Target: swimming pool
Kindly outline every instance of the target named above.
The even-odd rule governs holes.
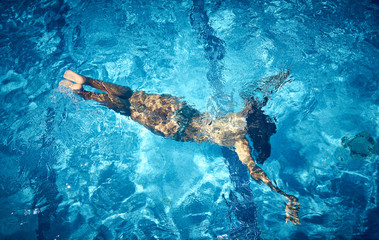
[[[24,2],[2,1],[0,20],[1,87],[0,192],[0,239],[318,239],[378,239],[378,116],[378,21],[379,5],[370,1],[181,1],[79,1],[30,1]],[[72,69],[89,76],[153,93],[165,93],[183,97],[197,109],[215,114],[242,109],[242,101],[238,94],[248,85],[289,67],[294,80],[272,96],[264,111],[277,120],[277,133],[271,138],[272,154],[262,167],[276,184],[290,194],[298,196],[301,206],[301,226],[295,226],[284,222],[284,198],[252,180],[231,150],[213,145],[177,142],[154,135],[136,123],[93,102],[81,100],[57,87],[65,70]]]

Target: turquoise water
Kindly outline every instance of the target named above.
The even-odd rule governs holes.
[[[379,54],[378,25],[379,5],[373,1],[150,1],[2,1],[0,20],[0,107],[0,162],[0,239],[374,239],[378,239],[378,125],[379,119],[378,94]],[[135,122],[91,101],[84,101],[57,88],[65,70],[71,69],[89,76],[153,93],[165,93],[183,97],[197,109],[215,114],[241,110],[242,101],[239,95],[248,85],[289,67],[294,80],[271,97],[265,112],[276,119],[277,133],[271,138],[272,154],[262,167],[272,180],[286,192],[299,197],[301,226],[294,226],[284,221],[284,198],[251,180],[232,151],[214,145],[177,142],[154,135]]]

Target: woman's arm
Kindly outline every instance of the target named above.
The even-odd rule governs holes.
[[[286,210],[286,222],[289,221],[295,225],[300,224],[300,220],[298,216],[299,209],[299,203],[297,198],[291,195],[289,195],[284,192],[277,187],[273,185],[273,184],[264,171],[258,166],[256,164],[254,160],[251,155],[251,149],[248,142],[246,138],[242,138],[244,139],[237,140],[235,146],[235,150],[241,162],[248,167],[251,177],[259,183],[263,182],[273,190],[286,197],[290,201],[286,205],[285,212]]]

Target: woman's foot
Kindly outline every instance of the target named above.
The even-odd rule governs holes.
[[[66,80],[62,80],[59,84],[59,86],[61,86],[72,89],[73,90],[81,91],[83,88],[84,87],[80,84],[71,82]]]
[[[76,73],[71,70],[68,70],[64,73],[63,77],[68,80],[72,81],[78,84],[82,85],[86,83],[86,81],[85,77],[77,73]]]

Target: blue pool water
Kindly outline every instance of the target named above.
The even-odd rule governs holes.
[[[13,1],[6,0],[0,2],[0,107],[0,217],[0,239],[379,239],[378,178],[379,97],[378,90],[379,62],[379,5],[374,1],[305,0],[267,1],[121,1],[93,0]],[[285,191],[299,198],[301,225],[295,226],[284,221],[284,198],[251,180],[245,167],[241,165],[233,151],[213,145],[177,142],[154,135],[135,122],[91,101],[84,101],[57,88],[65,70],[71,69],[89,76],[153,93],[165,93],[183,97],[197,109],[215,114],[241,110],[242,102],[239,93],[261,78],[275,74],[289,67],[294,80],[271,97],[264,111],[277,120],[277,133],[271,138],[272,154],[262,167],[273,181]]]

